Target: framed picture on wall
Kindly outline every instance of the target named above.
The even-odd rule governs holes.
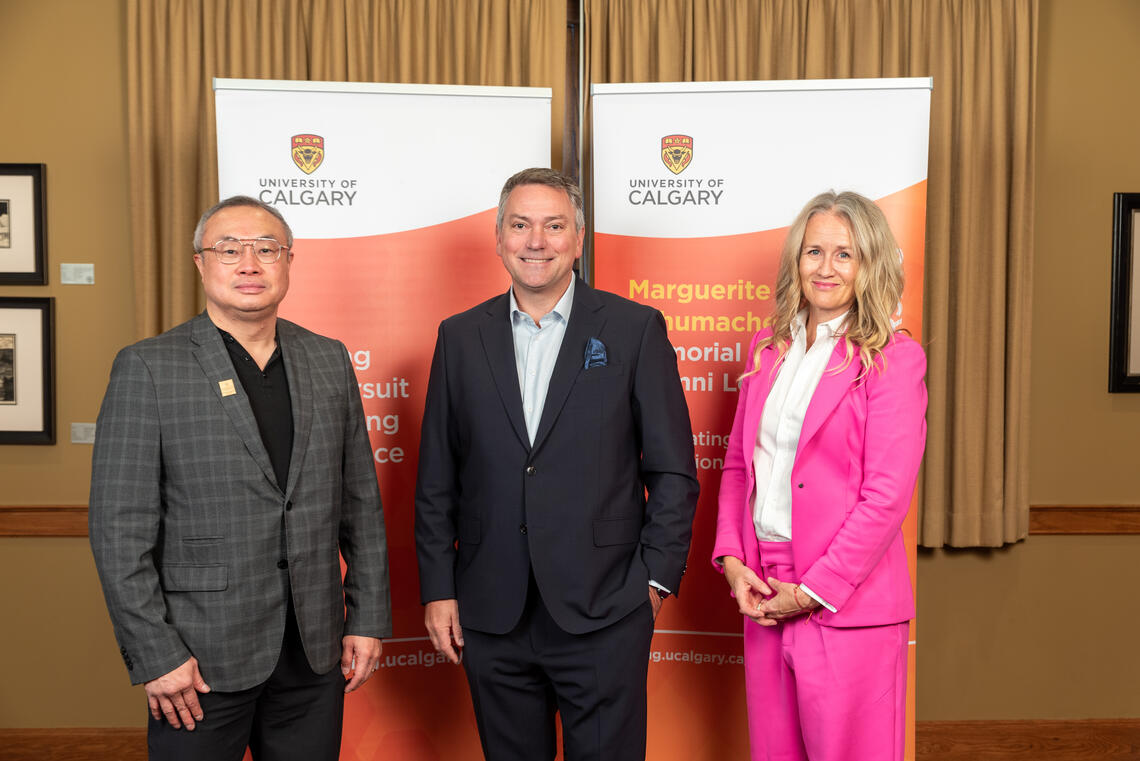
[[[1140,392],[1140,193],[1114,193],[1112,280],[1109,361],[1109,392]]]
[[[0,444],[55,444],[54,408],[54,298],[0,298]]]
[[[19,284],[46,285],[46,227],[45,164],[0,164],[0,284],[15,285]]]

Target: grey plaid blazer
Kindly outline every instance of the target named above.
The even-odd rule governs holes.
[[[278,660],[290,588],[305,651],[313,671],[324,674],[339,662],[342,635],[391,636],[391,620],[385,532],[376,477],[356,380],[345,346],[279,318],[278,336],[292,399],[294,440],[287,486],[280,490],[247,398],[217,329],[205,313],[163,334],[125,348],[116,357],[97,423],[89,515],[91,544],[117,640],[133,684],[155,679],[196,656],[204,679],[214,690],[238,691],[266,681]],[[343,555],[348,571],[342,584],[339,556]]]

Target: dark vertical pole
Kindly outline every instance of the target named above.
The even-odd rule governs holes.
[[[580,46],[580,0],[566,0],[566,68],[562,153],[562,172],[580,182],[581,174],[579,163],[579,123],[581,111],[579,50]]]
[[[566,33],[565,86],[562,155],[562,171],[582,185],[579,145],[580,135],[580,120],[582,111],[580,54],[581,40],[581,0],[566,0]],[[592,240],[587,236],[582,257],[577,264],[579,275],[587,282],[592,281]],[[592,226],[588,221],[587,232]]]

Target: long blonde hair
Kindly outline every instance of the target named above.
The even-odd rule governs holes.
[[[797,314],[807,303],[800,285],[799,260],[808,222],[816,213],[834,214],[843,220],[849,229],[855,254],[859,263],[854,285],[855,301],[841,331],[846,350],[846,359],[835,371],[845,369],[852,361],[857,346],[862,367],[860,378],[867,375],[894,334],[890,316],[895,313],[902,295],[904,280],[899,247],[882,210],[870,199],[851,191],[827,191],[816,196],[800,211],[790,227],[781,252],[776,283],[776,303],[772,335],[758,342],[753,357],[753,373],[759,369],[761,351],[772,344],[778,348],[777,366],[792,343],[792,325]]]

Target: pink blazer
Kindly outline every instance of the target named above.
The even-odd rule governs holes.
[[[925,444],[927,395],[924,379],[927,360],[918,342],[898,333],[882,354],[887,366],[856,382],[861,366],[858,353],[842,372],[832,372],[844,360],[844,344],[840,340],[807,410],[793,468],[792,547],[797,580],[831,604],[837,613],[821,608],[814,614],[826,625],[851,627],[897,623],[913,618],[915,611],[905,548],[900,528],[910,505]],[[761,564],[749,501],[754,485],[752,458],[763,407],[773,384],[776,349],[770,346],[761,351],[759,372],[743,379],[720,486],[717,531],[712,559],[734,555],[755,571]],[[746,369],[751,370],[754,346],[771,331],[763,330],[753,338]]]

